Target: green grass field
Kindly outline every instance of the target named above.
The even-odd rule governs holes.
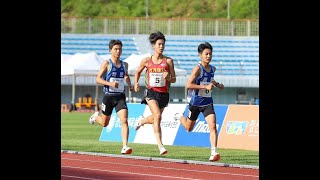
[[[93,125],[89,125],[88,118],[90,117],[91,113],[61,112],[61,150],[69,150],[85,152],[94,152],[112,154],[120,154],[122,146],[122,142],[111,142],[99,141],[100,134],[103,128],[97,124]],[[177,159],[201,161],[207,162],[210,155],[210,149],[202,147],[178,146],[172,146],[166,145],[166,149],[168,150],[168,154],[161,157],[164,158]],[[222,149],[218,147],[218,151],[221,155],[220,163],[250,165],[259,166],[259,151],[238,150],[232,149]],[[137,156],[154,157],[160,157],[158,148],[157,145],[149,144],[129,143],[129,146],[133,149],[133,153],[131,155]]]

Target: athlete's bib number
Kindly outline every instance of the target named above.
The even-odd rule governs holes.
[[[163,77],[163,73],[149,73],[149,79],[150,77],[149,86],[154,87],[164,87],[165,85],[165,79]]]
[[[202,89],[201,90],[200,88],[199,93],[198,95],[204,97],[211,97],[211,94],[212,90]],[[209,82],[200,82],[200,85],[205,85],[205,86],[211,83]]]
[[[117,81],[118,83],[118,88],[113,87],[109,86],[109,91],[112,92],[123,92],[124,90],[124,79],[122,78],[115,78],[111,77],[110,79],[110,83],[111,82]]]

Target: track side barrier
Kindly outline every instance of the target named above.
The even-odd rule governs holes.
[[[258,150],[259,142],[259,105],[214,105],[215,113],[216,111],[217,130],[219,138],[218,143],[218,148],[254,150]],[[162,140],[164,145],[193,146],[206,147],[210,147],[208,126],[201,112],[192,131],[188,132],[180,125],[180,121],[175,121],[173,117],[176,112],[183,112],[185,116],[188,112],[188,104],[170,104],[165,109],[162,115],[161,125],[162,131]],[[137,131],[134,128],[135,123],[140,115],[144,115],[144,117],[151,115],[149,107],[143,104],[133,103],[128,103],[129,115],[128,113],[129,136],[128,141],[133,143],[156,144],[156,140],[154,134],[152,124],[146,124]],[[121,123],[114,110],[109,123],[107,127],[103,128],[99,140],[102,141],[111,141],[122,142],[121,133]]]

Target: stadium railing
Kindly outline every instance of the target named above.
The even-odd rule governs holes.
[[[83,33],[94,34],[98,33],[105,34],[149,34],[154,31],[159,30],[167,35],[196,35],[233,36],[259,36],[259,19],[192,19],[170,18],[163,19],[157,18],[114,18],[108,17],[100,18],[65,17],[61,17],[61,33]]]

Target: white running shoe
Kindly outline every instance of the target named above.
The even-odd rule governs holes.
[[[132,153],[132,149],[130,147],[126,146],[127,147],[123,147],[121,151],[121,154],[131,154]]]
[[[160,154],[161,155],[163,155],[167,153],[167,151],[163,145],[159,148]]]
[[[183,117],[183,114],[181,113],[175,113],[174,118],[175,121],[179,121],[182,115]]]
[[[92,115],[91,115],[89,119],[89,123],[93,125],[96,121],[95,119],[99,114],[99,112],[97,111]]]
[[[220,159],[220,154],[216,152],[212,153],[209,159],[209,161],[219,161]]]
[[[141,120],[144,119],[144,116],[142,115],[141,114],[136,122],[135,126],[135,130],[137,130],[142,126],[145,124],[141,124]]]

